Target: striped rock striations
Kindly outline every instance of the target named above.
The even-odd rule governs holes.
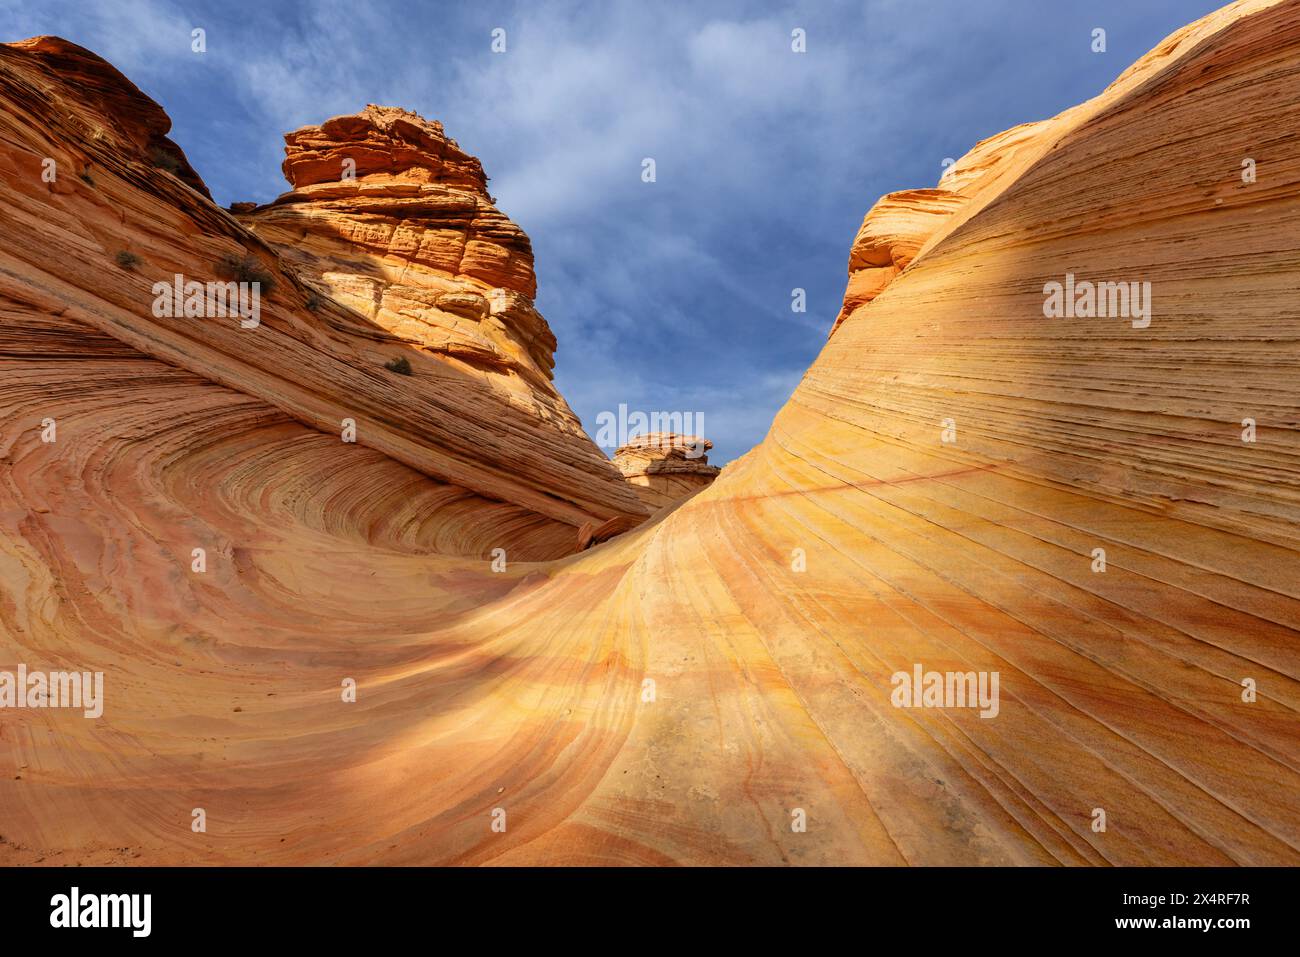
[[[327,280],[285,274],[273,230],[263,244],[183,181],[123,160],[62,195],[40,184],[38,156],[85,160],[95,146],[68,127],[39,140],[29,114],[47,84],[70,115],[87,111],[50,73],[29,85],[31,53],[4,47],[1,234],[0,665],[102,670],[107,704],[98,721],[59,709],[0,713],[0,859],[6,862],[606,864],[1300,864],[1300,306],[1300,149],[1300,2],[1245,0],[1179,30],[1088,104],[979,145],[939,186],[963,201],[907,240],[901,226],[867,242],[863,269],[918,243],[883,291],[849,310],[762,443],[679,507],[592,549],[545,564],[468,559],[455,548],[412,548],[418,524],[459,508],[439,529],[495,522],[473,502],[446,503],[428,473],[433,435],[492,429],[484,402],[397,388],[443,372],[452,393],[451,357],[411,347],[414,377],[389,376],[374,360],[404,340],[341,305],[313,315],[292,298]],[[126,238],[152,263],[194,265],[239,245],[285,275],[258,351],[174,324],[147,323],[108,255]],[[325,398],[317,431],[293,408],[304,364],[317,391],[387,387],[389,440],[341,450]],[[1044,316],[1044,285],[1065,278],[1151,283],[1151,322]],[[551,444],[551,458],[490,476],[494,489],[553,495],[568,519],[599,526],[592,471]],[[899,700],[894,693],[914,670],[999,675],[997,709]],[[41,442],[42,418],[58,419],[58,441]],[[206,809],[207,832],[191,831],[192,809]],[[207,548],[206,571],[193,571],[193,548]],[[533,507],[501,494],[499,509]]]
[[[501,396],[581,437],[582,429],[551,383],[556,339],[532,304],[537,289],[530,243],[524,232],[493,206],[480,162],[462,151],[440,125],[403,110],[372,105],[356,116],[340,116],[286,135],[285,176],[294,188],[269,205],[240,214],[241,221],[278,249],[299,275],[412,347],[486,381]]]
[[[719,467],[708,465],[707,452],[714,444],[698,436],[685,436],[672,433],[647,433],[636,436],[616,450],[613,461],[645,505],[653,511],[668,505],[675,505],[710,485],[721,471]]]
[[[0,146],[6,168],[0,214],[6,240],[0,251],[0,293],[18,314],[31,313],[36,328],[60,322],[72,330],[96,330],[146,356],[239,392],[309,427],[342,438],[350,423],[356,442],[340,448],[367,447],[436,481],[458,513],[476,508],[508,520],[509,531],[528,530],[517,558],[553,558],[576,550],[581,526],[602,522],[628,527],[645,518],[645,511],[549,381],[553,336],[531,305],[531,263],[524,234],[490,207],[472,216],[458,269],[471,280],[431,280],[408,294],[451,323],[436,343],[414,317],[404,325],[390,309],[365,307],[357,296],[335,291],[309,268],[297,269],[313,255],[270,245],[212,202],[180,150],[165,137],[169,123],[163,111],[106,62],[69,42],[48,37],[0,47],[0,89],[5,99]],[[160,314],[153,286],[176,278],[201,283],[239,278],[261,281],[260,322],[250,329],[237,319]],[[438,140],[441,179],[481,190],[482,169],[447,140]],[[486,523],[460,549],[471,554],[523,541]],[[422,520],[416,539],[451,543],[461,532]],[[304,146],[286,166],[306,182],[316,170]],[[371,111],[397,135],[407,135],[414,122],[384,111]],[[435,148],[436,126],[410,150]],[[359,169],[369,170],[367,155],[358,151]]]
[[[848,266],[849,278],[841,310],[831,329],[832,334],[855,309],[872,301],[913,261],[922,246],[950,214],[962,206],[965,200],[957,193],[944,189],[914,189],[891,193],[881,198],[867,213],[852,245]]]

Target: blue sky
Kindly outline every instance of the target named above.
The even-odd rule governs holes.
[[[802,3],[616,2],[293,2],[224,2],[0,0],[8,41],[48,32],[64,36],[108,58],[170,113],[173,133],[220,203],[270,200],[287,188],[279,170],[285,131],[375,103],[404,107],[443,121],[449,134],[484,163],[497,204],[532,236],[539,279],[538,306],[558,335],[557,383],[592,434],[602,410],[681,411],[701,415],[719,464],[755,445],[824,342],[844,291],[848,248],[865,211],[885,191],[936,184],[945,157],[958,157],[979,139],[1018,123],[1047,117],[1096,93],[1173,30],[1223,4],[1198,0],[820,0]],[[207,53],[190,52],[190,30],[206,29]],[[807,313],[791,312],[791,289],[807,290]],[[1093,28],[1107,30],[1107,52],[1090,51]],[[794,28],[806,30],[807,53],[789,49]],[[655,158],[657,182],[641,182],[644,157]],[[491,52],[492,30],[506,30],[506,53]]]

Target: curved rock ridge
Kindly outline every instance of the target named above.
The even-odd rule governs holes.
[[[1240,16],[1250,0],[1229,5],[1171,34],[1156,48],[1129,67],[1098,96],[1046,120],[1025,123],[986,138],[957,160],[947,164],[936,188],[909,189],[885,195],[867,213],[851,250],[844,303],[830,330],[832,335],[855,310],[870,303],[914,260],[979,211],[1058,144],[1059,140],[1158,76],[1160,72],[1196,46],[1214,36],[1227,23]]]
[[[104,716],[32,708],[0,714],[0,858],[7,863],[906,864],[1300,864],[1300,404],[1299,232],[1300,1],[1250,0],[1233,4],[1171,37],[1097,99],[953,172],[949,190],[966,196],[883,291],[843,321],[760,444],[688,501],[606,544],[545,564],[418,554],[391,515],[404,485],[425,480],[370,448],[348,451],[254,397],[154,359],[86,322],[28,278],[29,301],[3,303],[0,475],[0,664],[103,671]],[[1045,286],[1070,272],[1082,280],[1151,282],[1151,323],[1045,316]],[[996,708],[898,697],[916,671],[999,679]],[[51,208],[29,198],[31,163],[6,180],[3,210]],[[4,239],[0,276],[27,275]],[[58,419],[58,441],[41,442],[42,418]],[[192,571],[196,546],[207,548],[207,571]]]
[[[849,262],[849,278],[842,308],[831,329],[832,334],[853,311],[873,300],[913,261],[920,249],[952,212],[964,205],[965,198],[947,189],[913,189],[886,194],[866,214],[851,248]]]
[[[131,179],[133,186],[149,188],[152,177],[141,174],[143,167],[162,168],[210,200],[208,189],[189,163],[183,151],[165,135],[171,130],[171,121],[164,111],[110,64],[90,51],[55,36],[41,36],[0,46],[0,59],[5,66],[0,81],[5,102],[20,110],[45,133],[51,143],[64,145],[65,153],[50,152],[49,157],[63,160],[64,188],[51,184],[55,192],[69,193],[68,182],[74,174],[91,181],[97,164],[106,163]],[[75,92],[78,109],[61,109],[62,99],[47,87],[52,82]]]
[[[699,436],[687,436],[674,433],[646,433],[634,437],[616,450],[613,461],[645,505],[653,511],[682,502],[712,483],[722,469],[708,464],[707,451],[713,448],[713,443]]]
[[[101,331],[147,355],[248,395],[340,440],[340,455],[357,446],[369,447],[479,500],[511,504],[552,527],[542,558],[576,550],[581,526],[615,520],[632,526],[647,513],[549,382],[551,333],[520,291],[475,280],[413,291],[476,343],[459,352],[490,362],[447,362],[447,356],[418,347],[408,330],[385,327],[388,312],[354,309],[319,292],[308,269],[302,277],[294,267],[308,252],[291,260],[212,203],[181,152],[163,136],[170,124],[162,110],[96,55],[62,39],[46,37],[0,47],[0,90],[5,108],[0,118],[0,154],[9,173],[0,184],[0,295],[22,307]],[[156,283],[171,284],[176,275],[199,284],[240,278],[262,282],[259,322],[248,328],[239,318],[159,314]],[[476,214],[470,224],[482,247],[502,250],[464,255],[474,263],[507,262],[499,282],[529,288],[519,280],[528,240],[490,207]],[[446,179],[472,186],[483,178],[479,166],[444,139]],[[405,137],[411,124],[389,111],[377,111],[377,120]],[[342,442],[350,422],[356,443]],[[43,176],[50,160],[58,175]],[[488,276],[472,264],[461,267]]]

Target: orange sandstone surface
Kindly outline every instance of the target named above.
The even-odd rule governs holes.
[[[549,335],[533,309],[528,244],[484,194],[481,169],[431,123],[380,107],[289,135],[286,170],[294,191],[235,217],[214,206],[166,133],[166,116],[102,60],[51,37],[0,47],[0,666],[103,671],[103,717],[52,709],[0,710],[0,861],[5,863],[906,864],[1300,864],[1300,402],[1300,149],[1300,2],[1243,0],[1178,31],[1087,104],[981,143],[932,189],[880,201],[853,248],[853,283],[835,332],[761,443],[688,501],[655,517],[584,435],[549,382]],[[206,278],[222,253],[251,254],[276,281],[260,325],[153,317],[149,284],[176,271]],[[1044,284],[1065,277],[1152,283],[1152,321],[1044,318]],[[895,707],[892,676],[918,667],[1000,675],[996,716],[965,707]],[[579,553],[609,523],[633,529]],[[357,420],[357,443],[339,441],[343,416]],[[58,160],[58,182],[41,180],[42,157]],[[400,354],[412,376],[384,368]]]

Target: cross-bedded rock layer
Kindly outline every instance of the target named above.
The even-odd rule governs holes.
[[[662,519],[559,562],[505,566],[410,546],[420,518],[489,521],[475,504],[446,499],[381,446],[341,449],[330,426],[314,432],[264,400],[294,379],[286,368],[218,363],[216,343],[129,321],[136,298],[108,283],[114,241],[129,234],[145,255],[195,261],[246,243],[274,265],[280,238],[264,249],[184,182],[124,162],[72,200],[38,184],[42,150],[84,160],[92,146],[66,127],[36,145],[12,115],[42,97],[24,85],[29,52],[0,53],[3,96],[3,461],[0,484],[0,664],[104,670],[106,709],[98,722],[63,711],[0,712],[0,858],[16,862],[465,863],[1300,864],[1300,435],[1300,312],[1294,295],[1300,273],[1300,3],[1247,0],[1178,31],[1090,103],[978,145],[940,184],[964,202],[905,244],[901,227],[864,244],[863,269],[906,264],[872,300],[854,303],[760,446]],[[1153,283],[1153,322],[1043,317],[1044,284],[1066,275]],[[336,330],[359,326],[342,311],[316,326],[286,304],[272,314],[268,353],[287,348],[317,384],[346,392]],[[893,675],[925,671],[999,672],[997,717],[967,707],[895,708]],[[568,473],[518,471],[517,485],[578,505],[576,459]],[[391,448],[424,427],[424,404],[394,388]],[[462,431],[485,416],[477,403],[443,410]],[[36,251],[53,244],[83,266],[46,266]],[[42,418],[58,418],[58,442],[40,442]],[[207,572],[190,571],[195,546],[208,548]],[[193,808],[207,810],[207,833],[190,831]],[[356,703],[340,700],[343,680],[357,681]],[[1257,422],[1256,442],[1242,442],[1243,418]]]
[[[530,514],[545,548],[518,557],[554,557],[576,550],[581,526],[602,521],[634,525],[647,513],[556,392],[549,377],[553,337],[524,294],[531,271],[525,236],[490,206],[469,218],[472,238],[458,268],[491,278],[493,255],[506,263],[498,286],[432,278],[417,292],[438,315],[455,317],[476,343],[456,354],[483,361],[451,361],[446,340],[430,346],[380,309],[351,308],[357,297],[330,298],[328,285],[213,204],[182,154],[164,135],[170,124],[162,110],[107,63],[69,42],[48,37],[0,47],[0,146],[4,163],[0,294],[23,309],[72,321],[107,334],[143,354],[258,399],[312,428],[340,437],[348,419],[355,423],[356,445],[374,449],[474,499],[511,505]],[[246,329],[237,319],[158,314],[153,287],[156,282],[226,280],[230,260],[263,283],[260,324]],[[448,182],[483,181],[478,163],[446,142],[427,163],[445,163]],[[312,165],[290,149],[290,167],[309,179]],[[373,264],[359,251],[355,268],[369,274]],[[389,127],[404,131],[412,122],[395,117]],[[430,149],[431,135],[409,149]]]
[[[240,214],[242,221],[274,245],[304,278],[407,343],[483,379],[529,411],[559,422],[576,437],[584,434],[551,383],[556,339],[531,302],[537,290],[528,236],[492,205],[481,165],[444,134],[441,125],[400,109],[372,106],[356,116],[342,116],[287,134],[284,172],[294,189],[268,206]]]

